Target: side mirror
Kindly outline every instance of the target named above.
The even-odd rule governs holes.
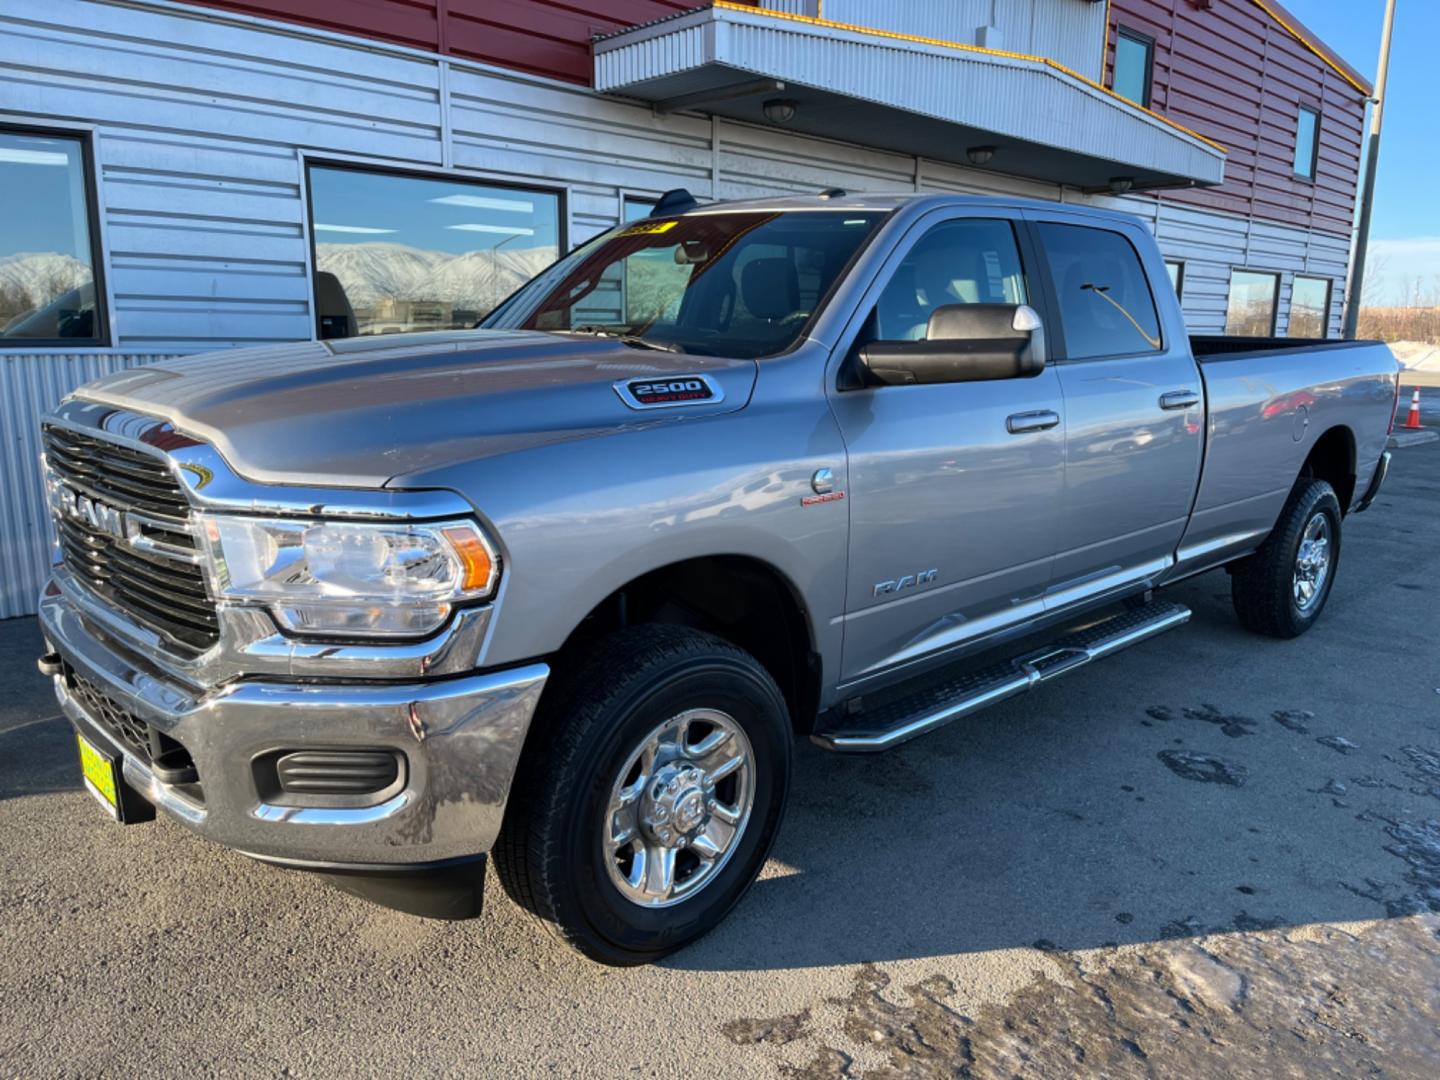
[[[858,356],[870,383],[886,385],[933,384],[1032,377],[1044,371],[1043,329],[1039,315],[1028,305],[986,304],[960,304],[938,307],[930,316],[924,341],[876,341],[864,347]]]

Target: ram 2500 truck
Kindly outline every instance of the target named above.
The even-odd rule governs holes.
[[[1186,622],[1190,611],[1155,594],[1174,581],[1224,565],[1241,623],[1264,636],[1292,638],[1313,626],[1336,580],[1345,518],[1370,504],[1386,474],[1398,365],[1381,344],[1189,337],[1156,242],[1135,219],[1080,207],[930,195],[852,196],[834,190],[821,196],[704,205],[672,192],[648,219],[615,228],[573,251],[511,296],[473,330],[302,343],[163,362],[86,385],[44,420],[44,468],[58,535],[57,562],[40,604],[48,673],[76,730],[86,785],[123,822],[163,812],[203,836],[265,861],[327,873],[344,886],[414,912],[457,918],[478,913],[487,855],[508,895],[589,956],[616,965],[652,961],[714,927],[756,878],[783,818],[796,735],[835,751],[881,751]]]

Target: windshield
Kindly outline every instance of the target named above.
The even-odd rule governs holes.
[[[636,347],[750,358],[779,354],[791,347],[856,251],[886,215],[873,211],[734,211],[645,220],[617,228],[580,247],[518,291],[480,324],[484,327],[614,336]]]

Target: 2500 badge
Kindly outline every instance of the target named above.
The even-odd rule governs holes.
[[[637,379],[617,384],[615,388],[625,402],[633,408],[652,408],[702,403],[723,400],[723,395],[716,386],[706,375],[686,375],[661,379]]]

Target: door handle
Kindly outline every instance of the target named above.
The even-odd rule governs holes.
[[[1061,419],[1059,414],[1050,410],[1034,411],[1014,414],[1008,417],[1006,423],[1007,430],[1012,434],[1018,434],[1048,430],[1058,425]]]
[[[1197,392],[1189,390],[1178,390],[1161,394],[1159,401],[1160,407],[1164,410],[1175,410],[1188,409],[1200,404],[1200,397]]]

